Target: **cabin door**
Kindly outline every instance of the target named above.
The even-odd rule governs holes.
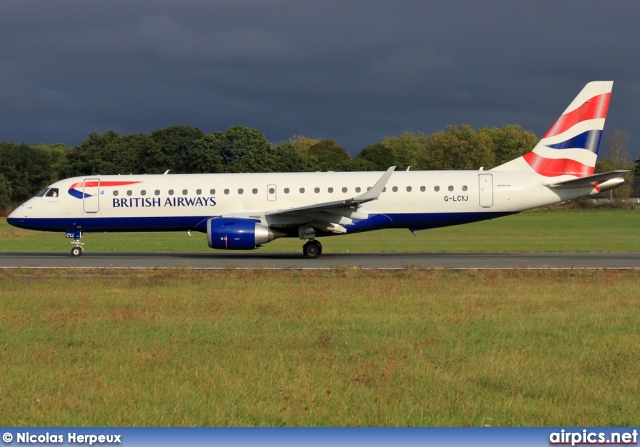
[[[83,210],[87,213],[97,213],[99,210],[100,182],[100,179],[96,178],[89,178],[84,180],[82,187],[83,197]]]
[[[480,207],[485,208],[490,208],[493,204],[493,179],[492,174],[479,174],[479,203]]]
[[[276,201],[277,195],[277,189],[276,185],[272,184],[271,184],[267,186],[268,197],[268,201]]]

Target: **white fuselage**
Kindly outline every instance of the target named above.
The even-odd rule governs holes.
[[[10,224],[24,228],[52,231],[206,231],[206,221],[213,217],[226,216],[254,218],[274,228],[286,228],[300,225],[300,218],[288,224],[287,218],[267,215],[272,212],[350,198],[366,192],[381,176],[381,172],[317,172],[313,173],[276,173],[167,175],[85,176],[58,181],[49,187],[49,194],[32,198],[17,208],[9,217]],[[379,198],[362,205],[357,214],[344,218],[340,223],[349,233],[384,228],[424,229],[488,219],[589,194],[591,189],[553,190],[543,185],[543,177],[535,173],[498,171],[405,171],[393,173]],[[309,213],[310,222],[319,217]],[[52,197],[52,188],[57,190]]]

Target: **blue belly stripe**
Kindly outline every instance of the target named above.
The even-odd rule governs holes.
[[[42,231],[63,232],[80,230],[86,232],[144,232],[167,231],[185,231],[190,230],[206,232],[206,221],[214,216],[178,216],[174,217],[93,217],[71,218],[8,218],[7,222],[12,225],[21,228]],[[518,212],[465,212],[463,213],[423,213],[379,214],[371,215],[368,219],[357,221],[350,225],[344,225],[348,233],[354,233],[387,228],[408,228],[413,231],[468,223],[496,218],[517,213]]]

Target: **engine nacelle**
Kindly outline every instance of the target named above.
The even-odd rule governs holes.
[[[253,219],[237,218],[212,218],[207,221],[207,237],[209,247],[218,249],[239,250],[247,250],[254,249],[283,235],[282,233],[275,231]]]

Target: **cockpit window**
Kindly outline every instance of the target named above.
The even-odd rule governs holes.
[[[45,196],[48,197],[58,197],[59,193],[59,189],[57,188],[51,188],[46,192]]]
[[[43,190],[38,193],[35,197],[41,197],[45,196],[45,194],[48,190],[50,188],[44,188]]]

